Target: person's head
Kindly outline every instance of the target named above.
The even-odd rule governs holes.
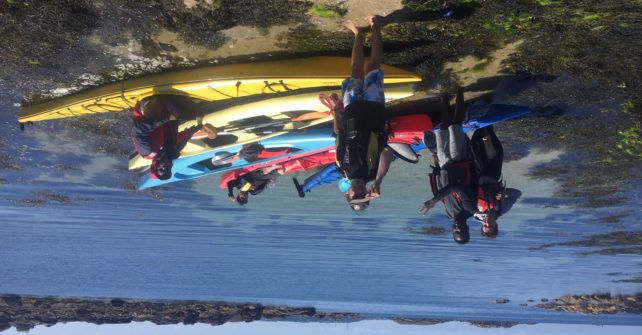
[[[354,200],[364,199],[367,193],[366,185],[364,180],[358,179],[350,179],[350,187],[346,193],[346,199],[351,208],[355,211],[362,211],[366,209],[369,205],[369,201],[357,203],[350,203]]]
[[[172,161],[167,155],[159,154],[154,157],[150,169],[150,175],[153,179],[166,180],[172,178]]]
[[[493,211],[489,211],[484,217],[481,223],[481,235],[487,238],[494,239],[498,234],[498,226],[495,213]]]
[[[465,219],[457,218],[453,218],[452,233],[454,241],[460,244],[465,244],[469,242],[470,238],[469,231],[469,227]]]
[[[240,205],[242,206],[248,203],[248,192],[246,191],[240,191],[237,196],[236,198],[236,202]]]
[[[352,208],[352,210],[359,212],[364,210],[369,207],[369,201],[366,201],[366,202],[351,204],[350,203],[350,207]]]

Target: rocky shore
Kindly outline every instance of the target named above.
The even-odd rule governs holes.
[[[601,294],[565,295],[554,301],[536,305],[539,308],[560,311],[590,314],[610,314],[621,313],[642,314],[642,293],[627,295],[612,295],[607,293]]]
[[[51,326],[63,322],[84,322],[96,324],[119,324],[148,321],[158,325],[203,323],[213,325],[221,325],[228,322],[248,322],[269,319],[295,319],[301,321],[325,320],[346,322],[365,319],[362,315],[355,313],[318,312],[314,307],[294,307],[262,305],[255,303],[239,303],[173,300],[144,300],[113,298],[43,297],[6,294],[0,296],[0,332],[13,327],[20,331],[27,331],[39,325]],[[549,301],[545,299],[535,307],[550,310],[589,314],[608,314],[623,313],[642,314],[642,293],[628,295],[593,294],[589,295],[568,295]],[[471,325],[484,328],[509,328],[521,323],[508,321],[466,320]],[[400,324],[431,325],[458,320],[414,318],[390,318]]]
[[[38,325],[52,326],[58,323],[71,322],[84,322],[96,324],[122,324],[147,321],[158,325],[203,323],[213,325],[221,325],[228,322],[248,322],[269,319],[295,319],[299,321],[307,321],[322,320],[348,322],[366,319],[358,313],[344,313],[322,312],[310,307],[266,306],[254,303],[239,303],[171,300],[144,300],[113,298],[95,298],[22,296],[14,294],[0,295],[0,332],[14,327],[19,331],[28,331]],[[415,318],[390,318],[400,324],[431,325],[453,321],[462,321],[478,327],[487,328],[509,328],[520,323],[482,320],[458,320]]]
[[[117,324],[148,321],[160,325],[181,323],[185,324],[204,323],[214,325],[221,325],[227,322],[247,322],[265,319],[300,317],[315,319],[342,319],[355,318],[360,315],[353,313],[332,313],[320,312],[313,308],[301,308],[277,306],[267,306],[251,303],[205,302],[197,301],[140,300],[115,298],[109,299],[95,299],[64,297],[42,297],[11,295],[0,295],[0,331],[14,327],[20,331],[26,331],[38,325],[45,325],[50,326],[60,322],[68,322],[77,321],[98,324]]]

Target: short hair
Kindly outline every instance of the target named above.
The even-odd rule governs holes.
[[[152,178],[156,178],[160,180],[169,180],[172,176],[172,163],[171,159],[168,159],[166,155],[161,155],[154,159],[152,164],[150,168],[150,173],[151,171]],[[166,166],[169,165],[169,167]]]
[[[236,198],[238,204],[242,206],[248,203],[248,197],[240,197],[241,193],[240,191]]]
[[[458,243],[459,244],[464,244],[468,243],[470,239],[469,228],[469,227],[465,220],[455,218],[453,224],[453,228],[452,232],[454,241]],[[456,224],[457,225],[461,226],[459,228],[460,232],[459,233],[455,232],[455,228]]]
[[[482,224],[481,231],[481,235],[489,239],[493,239],[497,237],[498,233],[498,225],[496,224],[492,225],[489,225],[489,230],[486,232],[484,232],[483,226]]]

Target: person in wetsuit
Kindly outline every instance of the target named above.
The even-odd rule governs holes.
[[[498,234],[498,226],[497,221],[498,217],[506,213],[520,196],[521,192],[517,189],[507,188],[502,180],[503,147],[492,126],[488,126],[481,129],[476,130],[471,139],[472,147],[477,164],[480,168],[477,196],[477,210],[474,215],[475,219],[481,222],[481,235],[488,238],[495,238]]]
[[[180,156],[180,152],[195,133],[202,128],[203,113],[195,103],[185,96],[164,94],[144,98],[132,108],[132,122],[131,137],[135,148],[139,155],[147,159],[151,159],[150,176],[155,179],[165,180],[171,178],[172,161]],[[186,121],[196,119],[197,125],[178,132],[179,121]],[[216,137],[215,129],[211,125],[208,129],[208,135],[211,139]]]
[[[240,176],[235,179],[230,181],[227,183],[228,193],[228,198],[233,202],[237,203],[242,206],[248,203],[249,195],[257,195],[264,191],[267,186],[274,183],[279,175],[282,173],[279,166],[274,166],[256,170]],[[237,195],[234,195],[234,188],[237,188],[239,191]]]
[[[434,207],[439,201],[443,202],[448,216],[453,220],[452,231],[454,241],[460,244],[468,244],[470,237],[467,221],[477,210],[476,202],[477,196],[478,172],[473,159],[470,143],[463,130],[462,125],[466,111],[463,95],[463,89],[459,88],[456,95],[456,103],[454,116],[449,104],[449,99],[446,95],[442,99],[442,121],[440,127],[435,131],[437,150],[438,163],[430,177],[434,197],[424,203],[420,211],[424,214]]]
[[[372,34],[372,44],[370,60],[366,72],[364,72],[363,35],[353,22],[346,23],[346,27],[354,33],[354,40],[351,63],[352,69],[351,77],[344,80],[342,84],[342,101],[336,101],[336,105],[333,109],[334,121],[334,130],[337,138],[336,145],[337,164],[343,175],[351,181],[350,189],[346,192],[346,199],[352,209],[360,212],[369,206],[369,200],[379,196],[382,181],[388,170],[392,157],[392,151],[387,145],[387,135],[385,129],[385,100],[383,88],[383,72],[380,68],[383,55],[383,47],[381,35],[381,29],[384,24],[383,18],[379,16],[374,16],[369,18]],[[369,191],[366,186],[369,181],[374,181]]]

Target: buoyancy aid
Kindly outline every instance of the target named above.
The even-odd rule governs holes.
[[[494,183],[479,185],[478,189],[477,202],[478,211],[481,213],[487,213],[490,209],[497,212],[501,211],[501,202],[495,198],[496,194],[503,189],[503,185],[500,181],[496,183]]]

